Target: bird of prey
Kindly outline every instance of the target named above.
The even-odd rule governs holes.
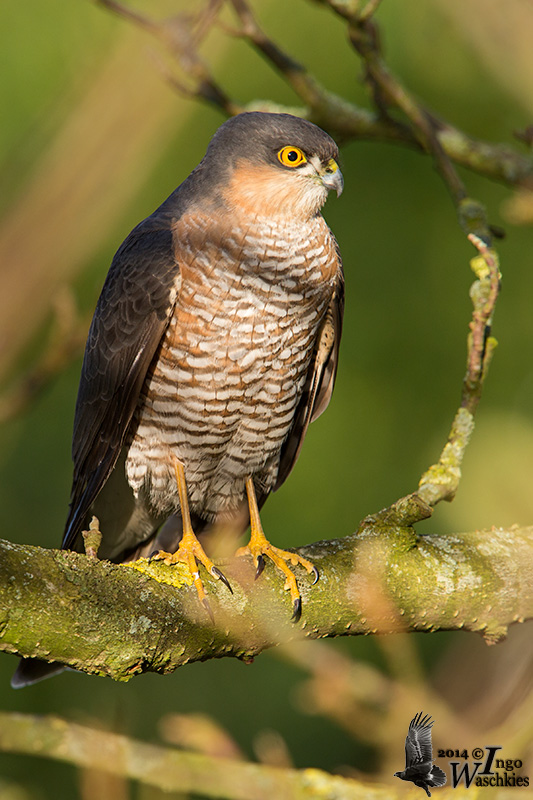
[[[424,789],[428,797],[432,797],[428,787],[442,787],[446,782],[446,775],[439,767],[433,764],[431,729],[434,723],[429,716],[420,712],[411,720],[405,743],[406,759],[405,771],[396,772],[395,776],[406,781],[411,781],[417,786]]]
[[[336,143],[316,125],[288,114],[248,112],[228,120],[216,132],[202,161],[169,197],[130,233],[115,254],[95,311],[87,341],[76,407],[73,440],[74,476],[63,548],[83,551],[82,532],[95,514],[103,536],[98,556],[118,562],[155,552],[169,563],[184,562],[191,571],[200,601],[209,609],[198,565],[228,585],[226,578],[206,554],[196,535],[219,523],[233,522],[241,534],[250,522],[251,534],[248,546],[236,552],[252,554],[259,576],[267,558],[280,570],[292,600],[293,620],[301,615],[301,599],[294,567],[302,566],[316,581],[319,573],[307,559],[271,545],[263,532],[258,512],[270,493],[282,485],[294,466],[309,424],[328,406],[335,380],[344,303],[344,280],[338,245],[320,212],[330,189],[340,195],[343,185]],[[32,681],[31,662],[22,662],[18,685]]]

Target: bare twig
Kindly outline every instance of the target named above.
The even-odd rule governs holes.
[[[469,232],[478,233],[488,244],[490,240],[483,207],[477,203],[476,230],[472,231],[469,218],[464,218],[461,204],[467,197],[465,189],[451,162],[455,162],[494,179],[501,180],[509,184],[527,187],[533,187],[533,161],[510,148],[502,145],[492,145],[469,137],[446,121],[440,120],[419,104],[387,67],[382,56],[378,27],[372,18],[380,1],[371,0],[362,8],[360,0],[318,0],[347,21],[350,41],[363,60],[378,112],[378,117],[387,131],[395,131],[394,141],[416,144],[433,156],[436,166],[446,183],[458,209],[461,223]],[[412,124],[408,126],[390,116],[386,108],[387,102],[394,105],[403,112]],[[346,132],[348,139],[359,135],[354,131]]]
[[[361,9],[358,5],[340,0],[323,0],[347,21],[350,41],[363,61],[367,80],[377,107],[391,124],[396,124],[388,108],[400,110],[408,120],[411,132],[423,150],[430,154],[449,191],[456,208],[461,226],[481,255],[472,262],[478,278],[471,290],[474,309],[468,348],[468,366],[463,388],[461,407],[455,417],[450,434],[438,462],[429,468],[421,479],[418,492],[397,502],[391,509],[400,518],[416,519],[417,512],[423,519],[441,499],[451,500],[457,491],[461,473],[460,467],[473,427],[473,417],[480,399],[483,382],[495,343],[490,337],[491,322],[498,293],[500,276],[497,255],[489,247],[494,230],[489,226],[483,205],[469,196],[439,135],[443,125],[412,96],[398,79],[388,68],[383,58],[378,26],[372,18],[378,3],[369,2]]]
[[[463,383],[461,406],[456,413],[448,439],[437,463],[431,466],[421,477],[417,493],[431,508],[442,500],[452,500],[456,493],[460,482],[462,460],[474,427],[474,416],[480,400],[484,381],[490,361],[496,345],[496,340],[490,336],[492,320],[501,278],[497,254],[486,246],[480,238],[471,233],[468,237],[480,254],[470,262],[477,277],[470,292],[474,307],[468,342],[467,370]]]
[[[158,61],[158,65],[167,81],[181,94],[189,98],[204,101],[220,109],[229,116],[239,113],[243,109],[231,100],[212,75],[206,63],[198,54],[198,47],[213,25],[222,3],[218,0],[211,0],[199,14],[177,16],[167,20],[158,21],[146,16],[115,0],[93,0],[149,33],[161,42],[177,62],[183,73],[191,80],[192,86],[188,87]]]
[[[359,13],[359,18],[364,21],[370,19],[376,12],[382,0],[367,0],[366,4]]]
[[[415,144],[409,131],[400,124],[393,123],[366,110],[359,108],[322,86],[306,67],[280,48],[266,33],[260,26],[249,5],[245,0],[230,0],[241,25],[239,30],[225,28],[227,32],[246,40],[265,57],[270,64],[280,73],[306,107],[299,110],[291,110],[331,131],[341,143],[352,138],[391,138],[401,140]]]
[[[484,207],[478,201],[468,197],[466,189],[453,164],[451,158],[439,136],[441,123],[410,94],[403,84],[388,68],[383,58],[377,24],[365,14],[356,14],[350,16],[348,28],[350,41],[363,60],[367,79],[373,89],[374,97],[378,96],[382,107],[391,104],[403,112],[410,122],[412,132],[422,148],[433,157],[437,169],[446,184],[457,210],[460,223],[467,234],[474,233],[488,244],[491,240],[491,232]]]
[[[467,364],[467,371],[463,384],[462,407],[474,413],[480,399],[483,383],[493,351],[497,341],[490,336],[494,311],[500,287],[501,277],[497,253],[489,248],[479,237],[471,233],[467,236],[479,252],[479,256],[472,260],[471,265],[478,279],[471,288],[471,295],[474,306],[473,317],[470,327],[471,333],[469,341],[469,350]]]
[[[241,24],[241,29],[232,33],[237,36],[247,39],[284,77],[299,97],[315,114],[321,104],[326,92],[309,73],[303,65],[284,52],[273,40],[269,38],[259,25],[249,6],[245,0],[230,0]]]
[[[417,132],[409,125],[389,115],[381,98],[382,92],[373,92],[378,112],[361,108],[323,87],[307,69],[279,47],[259,25],[246,0],[230,0],[241,23],[240,30],[230,32],[249,41],[287,81],[302,102],[303,107],[288,107],[268,101],[255,100],[247,105],[229,97],[214,78],[205,62],[198,54],[198,44],[212,25],[220,4],[214,0],[209,4],[205,13],[196,18],[197,36],[190,18],[181,17],[169,21],[157,22],[133,11],[117,0],[95,0],[158,38],[173,55],[183,73],[193,80],[191,89],[165,66],[161,69],[166,79],[180,94],[207,102],[229,115],[252,109],[285,111],[305,117],[327,129],[342,143],[355,139],[365,139],[395,143],[426,150],[432,154],[457,203],[465,196],[461,182],[447,161],[452,161],[490,178],[514,186],[527,188],[533,186],[533,159],[519,153],[511,147],[489,143],[470,137],[446,121],[437,118],[416,106],[392,75],[382,76],[409,118],[411,114],[422,127]],[[360,0],[319,0],[348,21],[361,20],[364,26],[370,27],[379,0],[370,0],[362,8]],[[486,239],[486,229],[480,227],[484,220],[484,209],[477,203],[473,226],[464,208],[459,208],[462,225]],[[466,209],[472,213],[472,201]]]

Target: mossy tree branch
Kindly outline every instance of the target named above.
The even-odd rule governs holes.
[[[248,661],[267,648],[302,637],[316,638],[358,634],[461,629],[480,632],[491,643],[504,636],[509,625],[533,616],[533,528],[482,531],[450,536],[420,536],[406,523],[405,507],[400,518],[393,511],[365,519],[356,535],[319,543],[298,550],[316,564],[322,577],[313,588],[305,576],[300,576],[304,611],[299,624],[290,622],[290,603],[278,573],[268,568],[257,582],[251,559],[237,558],[222,565],[235,594],[231,594],[218,582],[205,577],[216,622],[213,626],[199,602],[185,566],[143,561],[118,566],[71,552],[48,550],[0,541],[0,650],[59,661],[81,670],[124,680],[146,671],[169,673],[187,662],[231,655]]]
[[[0,751],[38,755],[136,780],[145,785],[157,787],[167,792],[193,793],[205,797],[232,800],[319,800],[326,797],[341,800],[392,800],[405,796],[401,787],[364,783],[315,769],[295,770],[210,756],[142,742],[134,739],[62,720],[57,718],[0,712]],[[461,786],[441,792],[440,798],[452,797],[456,800],[471,798],[475,790]]]

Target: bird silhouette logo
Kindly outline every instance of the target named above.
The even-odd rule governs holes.
[[[428,787],[442,787],[446,782],[446,776],[442,769],[433,763],[431,729],[434,723],[429,715],[425,715],[420,711],[411,721],[405,743],[406,763],[404,770],[396,772],[395,776],[403,780],[412,782],[426,791],[427,796],[432,797]]]

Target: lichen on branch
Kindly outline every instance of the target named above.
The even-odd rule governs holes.
[[[365,519],[357,533],[341,539],[319,542],[298,550],[316,564],[322,577],[314,587],[304,573],[299,578],[303,601],[302,619],[296,624],[290,621],[290,602],[279,575],[268,567],[256,582],[252,560],[241,556],[222,565],[233,589],[233,596],[216,580],[204,577],[216,621],[214,626],[199,603],[183,565],[168,566],[161,562],[150,566],[151,576],[128,566],[99,561],[77,553],[52,550],[0,541],[0,650],[65,663],[77,669],[123,681],[145,671],[168,673],[189,662],[228,655],[248,661],[269,647],[300,638],[377,633],[466,629],[482,633],[490,643],[504,636],[509,625],[533,616],[533,528],[499,529],[446,536],[418,536],[414,529],[377,516]]]

